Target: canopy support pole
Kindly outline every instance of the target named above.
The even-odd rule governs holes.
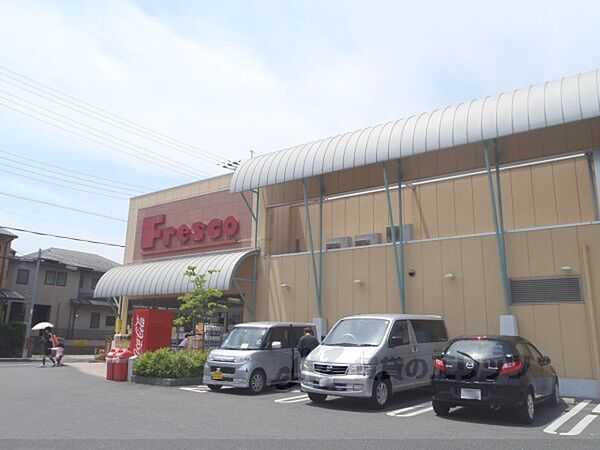
[[[311,218],[308,203],[308,196],[306,184],[306,180],[304,178],[302,181],[305,212],[307,224],[307,228],[310,253],[311,253],[311,259],[316,296],[318,313],[320,318],[322,317],[321,296],[321,292],[320,285],[321,275],[318,274],[313,239]],[[321,239],[320,248],[320,261],[322,261],[322,204],[323,198],[322,181],[321,181],[320,204],[320,241]],[[322,269],[322,264],[319,271],[320,273]]]
[[[403,260],[403,243],[402,220],[402,208],[401,175],[400,166],[398,162],[398,177],[399,209],[400,224],[399,229],[400,234],[399,239],[396,239],[396,231],[394,225],[393,210],[390,191],[390,185],[387,171],[387,167],[385,163],[383,163],[383,174],[388,211],[388,216],[395,262],[396,276],[398,287],[400,303],[400,313],[405,313],[404,277],[403,262],[400,255],[401,254]],[[402,249],[398,250],[398,240],[400,240],[399,245]]]
[[[258,251],[258,233],[259,211],[260,191],[258,190],[250,190],[255,195],[254,202],[255,209],[253,210],[243,192],[239,193],[244,202],[252,217],[254,228],[254,249]],[[255,306],[256,304],[256,291],[257,289],[256,282],[258,267],[258,261],[259,255],[257,254],[253,256],[252,280],[241,280],[239,277],[238,280],[252,282],[252,301],[253,305],[251,305],[244,300],[244,304],[247,304],[249,312],[250,312],[252,321],[256,320]]]
[[[497,140],[493,141],[495,156],[495,166],[496,190],[494,190],[494,183],[492,177],[490,159],[489,154],[488,141],[483,142],[484,155],[493,217],[499,258],[499,262],[501,279],[505,304],[506,313],[510,314],[511,301],[508,274],[505,243],[505,233],[503,220],[502,197],[501,193],[500,170],[499,166],[500,154]]]

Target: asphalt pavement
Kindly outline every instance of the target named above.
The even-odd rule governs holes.
[[[207,448],[225,449],[232,448],[405,448],[424,449],[473,448],[561,448],[600,448],[600,408],[596,402],[578,399],[554,408],[539,406],[535,423],[529,426],[515,424],[511,413],[457,408],[446,418],[435,417],[427,391],[417,390],[397,394],[388,409],[374,412],[357,400],[332,398],[321,406],[313,405],[304,394],[292,388],[285,391],[273,389],[254,397],[237,390],[208,391],[205,386],[175,387],[160,387],[108,381],[68,366],[60,368],[38,368],[38,363],[0,363],[0,448]]]

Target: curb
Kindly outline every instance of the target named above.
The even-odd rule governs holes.
[[[132,375],[131,382],[148,385],[161,386],[169,387],[170,386],[179,386],[198,385],[202,384],[202,378],[183,378],[179,379],[169,378],[164,378],[146,377],[142,376]]]

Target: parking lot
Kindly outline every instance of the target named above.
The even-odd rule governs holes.
[[[359,401],[332,397],[323,405],[313,405],[304,394],[293,388],[285,390],[270,389],[256,397],[231,388],[212,393],[205,386],[173,387],[158,387],[106,381],[99,377],[82,373],[72,367],[39,369],[34,364],[2,363],[0,367],[0,396],[3,406],[0,410],[0,446],[7,448],[38,448],[42,444],[47,448],[78,448],[90,445],[114,449],[115,442],[107,438],[126,439],[118,444],[120,448],[139,448],[142,439],[146,448],[189,448],[207,440],[221,448],[243,447],[248,448],[312,448],[316,445],[330,448],[462,448],[467,445],[482,448],[597,448],[600,444],[600,408],[597,402],[569,401],[558,408],[540,407],[535,423],[530,426],[516,425],[509,413],[461,409],[453,410],[448,418],[440,418],[434,415],[426,390],[416,390],[396,395],[389,408],[379,411],[369,410]]]

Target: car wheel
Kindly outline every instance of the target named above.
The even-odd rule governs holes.
[[[219,391],[222,387],[222,385],[208,384],[207,385],[207,386],[210,390],[215,391]]]
[[[441,416],[447,416],[449,413],[450,409],[450,405],[446,403],[433,400],[432,403],[433,409],[436,415]]]
[[[373,384],[371,400],[371,405],[377,409],[381,409],[385,407],[389,402],[391,398],[392,394],[392,390],[391,383],[386,379],[376,379]]]
[[[560,404],[560,400],[559,387],[558,380],[555,380],[553,389],[548,401],[549,405],[553,407],[558,407]]]
[[[519,407],[519,416],[520,422],[526,424],[530,424],[534,422],[535,416],[535,403],[533,394],[532,390],[528,390],[526,394],[524,404]]]
[[[325,394],[312,393],[308,393],[308,398],[314,403],[323,403],[326,401],[327,395]]]
[[[266,382],[266,378],[264,373],[261,369],[257,369],[252,372],[249,383],[249,389],[252,394],[259,394],[264,390]]]

